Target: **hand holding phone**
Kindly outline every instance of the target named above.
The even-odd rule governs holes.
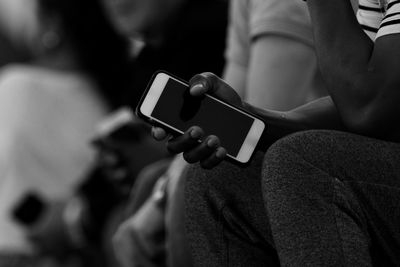
[[[153,136],[159,140],[166,137],[166,132],[163,128],[177,136],[168,141],[168,149],[175,153],[184,152],[185,159],[191,163],[199,161],[204,168],[211,168],[221,162],[227,152],[227,157],[239,163],[248,163],[264,130],[265,126],[262,120],[242,109],[242,101],[233,89],[213,74],[207,73],[195,76],[188,84],[166,73],[160,72],[155,75],[137,109],[138,115],[158,127],[153,128]]]

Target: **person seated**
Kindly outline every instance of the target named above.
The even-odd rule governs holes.
[[[207,92],[259,116],[266,122],[267,128],[259,146],[260,150],[247,168],[241,168],[229,162],[223,162],[227,153],[216,136],[204,136],[202,129],[194,125],[181,136],[168,140],[169,151],[183,152],[183,157],[190,163],[200,163],[189,169],[185,183],[185,231],[189,242],[195,266],[372,266],[398,266],[400,262],[399,254],[400,234],[398,227],[400,222],[399,193],[400,183],[399,170],[399,143],[400,139],[398,111],[400,79],[396,72],[400,57],[395,48],[399,38],[400,28],[398,11],[399,1],[360,1],[357,15],[353,9],[354,3],[349,0],[335,0],[327,2],[308,0],[307,4],[312,18],[316,51],[324,80],[327,85],[330,95],[288,111],[277,111],[257,108],[243,101],[229,85],[213,74],[207,73],[195,76],[190,83],[190,93],[194,96],[200,96]],[[162,128],[153,128],[153,134],[156,139],[163,140],[167,134]],[[214,147],[207,147],[206,142],[198,143],[199,139],[212,141]]]
[[[255,0],[249,1],[231,0],[228,45],[225,53],[226,61],[224,75],[227,82],[247,101],[260,107],[286,110],[325,94],[325,87],[318,70],[316,57],[313,46],[312,33],[309,14],[305,5],[295,1],[265,1]],[[159,264],[162,257],[168,266],[191,266],[191,261],[183,232],[183,192],[186,167],[181,156],[177,156],[171,164],[150,165],[142,175],[144,181],[160,179],[159,183],[164,184],[154,189],[152,196],[146,199],[137,197],[144,188],[140,185],[134,191],[131,208],[128,213],[132,215],[122,224],[115,236],[115,249],[121,258],[126,262],[124,266],[143,260],[148,264],[152,259]],[[160,240],[160,230],[166,231],[164,237]],[[154,222],[157,218],[162,219],[158,223]],[[164,212],[164,217],[158,215]],[[149,230],[149,224],[154,228]]]

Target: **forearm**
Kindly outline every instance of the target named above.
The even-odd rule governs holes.
[[[372,42],[359,25],[351,5],[350,0],[331,0],[329,1],[307,0],[308,5],[312,20],[314,33],[315,44],[321,70],[325,80],[328,84],[329,92],[341,112],[344,110],[349,110],[349,107],[358,108],[368,102],[374,97],[375,91],[375,86],[370,84],[375,80],[374,74],[369,67],[371,56],[374,47]]]
[[[358,23],[354,14],[349,0],[332,0],[328,1],[308,0],[308,4],[314,27],[314,36],[316,49],[322,73],[328,85],[329,92],[341,116],[349,131],[360,134],[391,141],[400,141],[400,133],[399,120],[397,115],[400,111],[399,101],[400,97],[400,77],[397,72],[400,66],[400,53],[397,48],[400,42],[400,37],[398,30],[393,30],[391,34],[387,34],[376,39],[374,44],[367,36]],[[390,14],[395,16],[397,12],[392,10]]]
[[[342,122],[342,121],[332,100],[330,97],[324,97],[287,112],[281,112],[269,110],[265,110],[257,108],[248,104],[245,104],[247,109],[261,118],[266,124],[266,129],[259,145],[259,149],[264,151],[267,150],[270,145],[281,138],[289,134],[304,130],[319,129],[344,130],[346,129]]]

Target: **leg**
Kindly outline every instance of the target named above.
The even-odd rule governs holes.
[[[274,242],[283,266],[303,265],[310,266],[369,266],[377,264],[384,266],[399,265],[400,235],[398,228],[400,224],[400,156],[400,145],[350,134],[330,131],[310,131],[296,134],[283,139],[274,144],[266,155],[263,171],[263,194],[270,222]]]
[[[185,229],[191,248],[194,263],[198,266],[278,266],[277,256],[272,244],[267,215],[263,205],[260,174],[263,155],[258,155],[252,160],[252,165],[246,168],[241,168],[226,162],[211,171],[203,170],[199,166],[191,167],[188,171],[185,187]]]
[[[193,263],[186,235],[184,229],[184,184],[186,176],[186,167],[184,167],[177,172],[177,170],[169,176],[167,191],[167,202],[165,218],[166,238],[166,249],[167,267],[188,267],[193,266]],[[184,160],[181,156],[179,161],[184,162]],[[184,166],[188,166],[185,162]]]

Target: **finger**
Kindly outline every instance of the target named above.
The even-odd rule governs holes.
[[[204,133],[202,129],[199,127],[196,126],[192,127],[182,135],[174,138],[170,139],[167,144],[167,148],[170,153],[176,154],[190,150],[199,145],[199,141],[203,137]]]
[[[153,138],[159,141],[161,141],[167,138],[168,134],[167,133],[164,129],[157,127],[152,127],[152,131],[151,131]]]
[[[189,82],[190,86],[190,91],[191,95],[196,96],[200,96],[206,93],[210,93],[211,94],[216,92],[218,88],[219,82],[219,78],[215,75],[211,73],[201,73],[203,74],[198,74],[193,77]]]
[[[212,135],[207,137],[204,141],[193,149],[183,154],[184,159],[189,163],[194,163],[200,161],[209,157],[213,154],[220,145],[220,143],[219,139],[215,136]]]
[[[211,156],[201,161],[200,162],[201,167],[205,169],[211,169],[213,168],[223,161],[226,157],[227,152],[225,148],[221,147],[219,147]]]
[[[222,99],[231,104],[239,106],[244,106],[240,97],[225,81],[221,79],[217,76],[211,73],[203,73],[195,76],[191,79],[190,84],[190,91],[191,95],[196,96],[201,96],[205,93],[211,94],[216,97]]]

